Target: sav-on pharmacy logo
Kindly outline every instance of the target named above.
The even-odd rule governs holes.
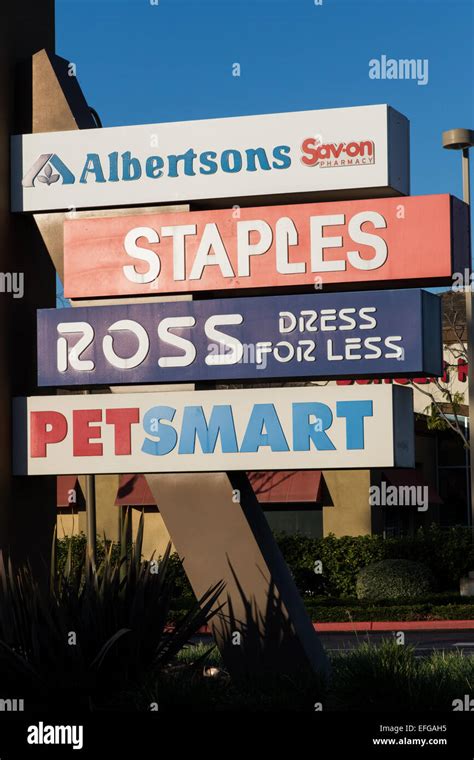
[[[22,183],[22,187],[34,187],[36,181],[49,186],[58,182],[61,177],[63,185],[70,185],[75,183],[75,176],[64,163],[56,154],[47,153],[40,155],[33,165],[23,178]]]

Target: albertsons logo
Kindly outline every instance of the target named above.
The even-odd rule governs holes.
[[[81,172],[77,174],[79,184],[130,181],[136,181],[143,177],[150,179],[157,179],[161,177],[176,178],[182,176],[211,175],[221,172],[229,174],[287,169],[291,166],[290,145],[277,145],[270,150],[261,147],[242,150],[228,149],[220,152],[209,150],[197,154],[192,147],[180,154],[170,154],[166,156],[154,155],[143,158],[135,157],[129,150],[122,153],[114,151],[103,157],[96,153],[87,153]],[[55,153],[46,153],[39,156],[33,165],[23,178],[22,183],[24,188],[55,185],[61,180],[64,185],[75,184],[76,176]]]
[[[74,184],[75,180],[75,176],[56,154],[46,153],[48,154],[41,154],[30,169],[23,178],[22,183],[22,187],[34,187],[36,183],[41,183],[48,186],[57,183],[61,178],[64,185]]]

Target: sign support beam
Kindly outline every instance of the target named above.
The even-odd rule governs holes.
[[[226,585],[214,608],[224,605],[211,622],[211,628],[227,667],[232,672],[259,672],[286,673],[300,669],[327,670],[327,663],[323,648],[313,628],[289,570],[282,556],[259,504],[244,473],[188,473],[184,474],[147,475],[147,480],[185,569],[196,596],[200,596],[222,579]]]

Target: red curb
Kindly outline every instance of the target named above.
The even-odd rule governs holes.
[[[368,631],[407,630],[451,630],[474,629],[474,620],[425,620],[423,621],[390,621],[344,622],[337,623],[329,622],[313,622],[314,629],[319,632]]]
[[[393,621],[341,622],[313,622],[313,626],[316,631],[321,633],[367,631],[410,630],[457,630],[474,629],[474,620],[427,620],[422,621]],[[197,632],[202,635],[212,635],[208,626],[204,626]]]

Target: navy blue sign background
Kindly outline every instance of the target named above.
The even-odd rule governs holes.
[[[296,295],[155,303],[44,310],[38,311],[38,382],[40,386],[107,385],[146,383],[259,380],[264,381],[287,378],[325,379],[378,376],[388,377],[437,376],[442,375],[442,348],[440,298],[428,292],[414,289]]]

